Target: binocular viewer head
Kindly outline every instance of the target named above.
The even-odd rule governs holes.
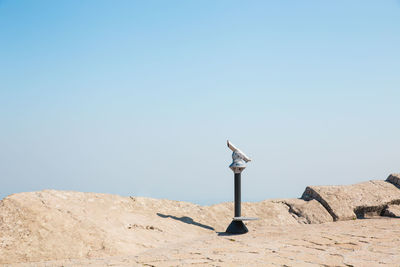
[[[239,149],[228,140],[227,142],[227,146],[234,152],[232,156],[234,156],[235,153],[237,158],[238,157],[245,161],[246,162],[252,161],[251,160],[251,158],[250,158],[246,155]]]
[[[252,160],[228,140],[227,143],[228,147],[233,151],[232,157],[233,161],[231,165],[229,166],[234,172],[235,173],[241,173],[246,167],[246,163]]]

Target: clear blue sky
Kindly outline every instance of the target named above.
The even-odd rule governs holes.
[[[226,145],[228,138],[254,159],[243,174],[243,201],[256,201],[271,198],[299,197],[307,185],[349,184],[372,179],[385,179],[390,172],[400,172],[400,1],[390,1],[285,1],[22,1],[0,0],[0,197],[19,192],[52,189],[86,191],[184,200],[202,204],[212,204],[233,199],[233,173],[228,167],[232,156]]]

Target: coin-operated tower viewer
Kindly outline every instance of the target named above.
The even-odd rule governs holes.
[[[230,167],[234,173],[234,217],[232,221],[226,230],[227,233],[234,234],[243,234],[248,232],[247,226],[242,221],[251,220],[256,220],[259,218],[247,217],[241,217],[241,175],[242,171],[246,168],[246,163],[252,160],[247,156],[240,150],[231,143],[230,143],[228,139],[227,143],[228,147],[233,151],[232,157],[233,161]]]

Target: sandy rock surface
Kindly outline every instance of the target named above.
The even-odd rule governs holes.
[[[308,186],[301,199],[282,199],[266,200],[255,203],[242,203],[242,216],[259,217],[257,221],[247,222],[250,233],[238,236],[226,235],[225,231],[232,219],[233,203],[225,203],[209,206],[201,206],[186,202],[136,197],[122,197],[116,195],[49,190],[11,195],[0,201],[0,263],[9,266],[156,266],[185,266],[191,264],[218,266],[260,266],[271,265],[302,266],[373,266],[378,265],[399,266],[400,258],[400,189],[395,186],[393,177],[390,181],[371,181],[349,186]],[[383,215],[396,218],[380,217],[370,217],[374,215]]]
[[[344,221],[320,224],[303,224],[280,226],[267,226],[260,224],[248,223],[249,234],[235,236],[223,235],[211,231],[200,237],[184,241],[180,241],[141,252],[123,256],[83,259],[60,260],[35,263],[12,264],[13,267],[50,266],[63,266],[67,267],[80,266],[186,266],[190,265],[201,266],[399,266],[400,258],[400,219],[382,218],[376,219],[367,219],[351,221]]]
[[[400,190],[390,182],[378,180],[373,180],[357,184],[344,186],[308,186],[303,194],[302,198],[306,200],[316,199],[325,207],[335,220],[349,220],[379,215],[382,213],[389,204],[400,204]]]
[[[0,203],[0,263],[11,263],[58,259],[96,257],[120,255],[130,255],[178,241],[189,240],[200,237],[210,233],[224,232],[232,217],[233,203],[223,203],[211,206],[201,206],[185,202],[136,197],[123,197],[115,195],[47,190],[46,191],[15,194],[3,199]],[[255,216],[261,218],[257,223],[264,225],[292,225],[332,221],[332,219],[323,207],[316,201],[307,202],[299,199],[292,200],[268,200],[256,203],[243,203],[242,210],[244,216]]]
[[[279,201],[272,201],[277,202],[283,203],[289,207],[289,211],[295,218],[297,215],[297,221],[307,224],[315,224],[319,223],[332,222],[333,220],[332,216],[329,213],[318,201],[314,200],[307,201],[300,199],[286,199]]]

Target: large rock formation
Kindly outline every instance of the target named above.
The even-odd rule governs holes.
[[[388,205],[388,207],[383,211],[383,215],[389,217],[391,217],[400,218],[400,205]],[[385,180],[393,184],[397,187],[400,188],[400,174],[392,174]]]
[[[382,214],[389,204],[400,204],[400,190],[390,182],[378,180],[369,181],[357,184],[344,186],[308,186],[302,196],[302,199],[307,200],[316,199],[325,207],[335,220],[348,220]]]
[[[167,247],[178,242],[190,242],[207,238],[217,238],[217,233],[223,233],[230,222],[233,214],[233,202],[207,206],[201,206],[186,202],[136,197],[123,197],[115,195],[64,191],[46,190],[37,192],[14,194],[0,201],[0,264],[49,260],[78,259],[130,255],[136,255],[153,248]],[[372,214],[396,217],[400,217],[400,175],[392,175],[385,181],[370,181],[358,184],[345,186],[313,186],[307,187],[301,199],[284,199],[266,200],[255,203],[242,203],[242,215],[260,217],[258,221],[249,222],[249,229],[262,232],[271,227],[284,227],[275,234],[279,235],[289,229],[306,224],[317,224],[331,222],[335,220],[347,220],[366,217]]]
[[[72,258],[86,258],[106,256],[123,255],[138,253],[147,249],[157,247],[181,240],[191,239],[217,232],[224,232],[233,215],[233,203],[223,203],[211,206],[201,206],[185,202],[137,197],[123,197],[115,195],[64,191],[46,190],[45,191],[15,194],[5,198],[0,203],[0,263],[29,262],[33,261]],[[243,214],[249,216],[257,216],[261,219],[254,223],[260,225],[292,225],[308,223],[318,223],[332,220],[323,207],[316,201],[307,202],[303,200],[268,200],[256,203],[243,203],[242,208]]]

